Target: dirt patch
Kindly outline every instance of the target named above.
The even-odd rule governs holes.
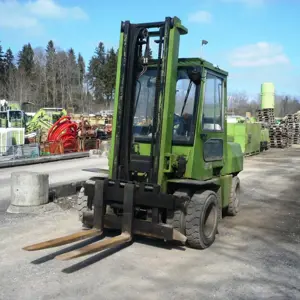
[[[242,198],[242,209],[236,217],[225,217],[222,221],[215,243],[209,248],[203,251],[182,247],[174,247],[161,241],[137,238],[131,246],[106,251],[80,259],[64,262],[54,260],[55,255],[63,252],[65,247],[38,252],[25,252],[20,249],[26,245],[80,230],[81,226],[74,208],[76,204],[76,197],[60,199],[58,205],[61,210],[32,217],[23,216],[18,218],[6,216],[1,224],[0,239],[1,266],[0,271],[0,299],[100,299],[121,299],[146,299],[260,299],[300,299],[299,283],[300,279],[300,214],[299,184],[300,176],[300,149],[291,148],[282,150],[274,149],[257,156],[249,157],[245,160],[245,170],[240,174]]]

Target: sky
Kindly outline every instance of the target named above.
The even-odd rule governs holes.
[[[300,0],[294,0],[156,0],[148,1],[126,0],[103,1],[95,0],[0,0],[0,41],[4,49],[11,48],[14,53],[18,52],[24,44],[30,42],[33,47],[45,47],[51,38],[57,47],[67,50],[72,47],[76,53],[80,52],[87,62],[94,53],[95,48],[101,40],[108,48],[118,46],[121,21],[129,20],[133,23],[157,21],[163,21],[166,16],[181,18],[182,24],[189,29],[189,34],[181,37],[180,57],[201,57],[215,64],[229,72],[228,87],[230,93],[244,92],[251,96],[255,96],[260,93],[261,82],[274,82],[276,93],[300,96],[300,35],[296,25],[299,21],[300,15]],[[201,42],[204,38],[209,43],[201,49]]]

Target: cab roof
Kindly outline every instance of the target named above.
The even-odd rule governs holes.
[[[203,59],[199,58],[179,58],[178,61],[178,66],[181,67],[190,67],[197,66],[204,67],[210,70],[219,74],[227,77],[228,76],[228,72],[209,62]],[[154,67],[153,63],[157,63],[157,59],[151,60],[149,67]]]
[[[197,66],[201,66],[209,69],[217,73],[219,73],[225,76],[228,76],[228,72],[224,71],[226,70],[221,69],[217,66],[203,59],[199,58],[179,58],[178,62],[178,66],[180,67]]]

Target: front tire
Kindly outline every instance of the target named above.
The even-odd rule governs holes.
[[[195,193],[187,205],[186,226],[186,233],[187,241],[190,247],[198,249],[204,249],[208,247],[213,244],[217,230],[218,224],[218,198],[216,193],[210,190]]]
[[[85,190],[83,186],[80,190],[80,191],[77,198],[77,210],[79,219],[83,226],[84,227],[88,228],[92,228],[93,226],[93,224],[88,224],[88,222],[83,218],[83,214],[87,212],[89,213],[93,213],[93,210],[88,207],[88,196],[85,195]]]
[[[176,230],[185,235],[185,216],[186,212],[185,205],[186,202],[184,202],[178,210],[171,212],[170,213],[167,218],[167,222],[166,223],[170,225]],[[178,197],[181,198],[186,198],[187,200],[190,199],[189,192],[189,190],[185,189],[181,189],[179,190],[174,192],[173,195]]]

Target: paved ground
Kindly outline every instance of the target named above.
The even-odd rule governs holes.
[[[103,158],[79,158],[81,159],[76,159],[33,165],[22,166],[9,168],[0,168],[0,212],[6,211],[10,201],[10,177],[12,172],[27,171],[42,172],[49,173],[49,178],[50,184],[68,181],[85,180],[91,177],[92,173],[81,170],[85,168],[106,167],[107,163],[107,160]]]
[[[299,198],[300,188],[300,149],[274,150],[246,160],[244,173],[240,174],[242,189],[242,210],[238,216],[224,219],[215,243],[208,249],[201,251],[185,248],[172,249],[162,242],[151,242],[141,238],[134,244],[115,253],[109,251],[72,261],[63,262],[52,259],[56,249],[38,252],[24,252],[20,248],[28,244],[75,231],[79,228],[75,211],[70,210],[47,213],[31,218],[24,216],[2,216],[0,235],[0,298],[5,300],[48,299],[54,300],[83,299],[226,299],[300,299],[300,202]]]

